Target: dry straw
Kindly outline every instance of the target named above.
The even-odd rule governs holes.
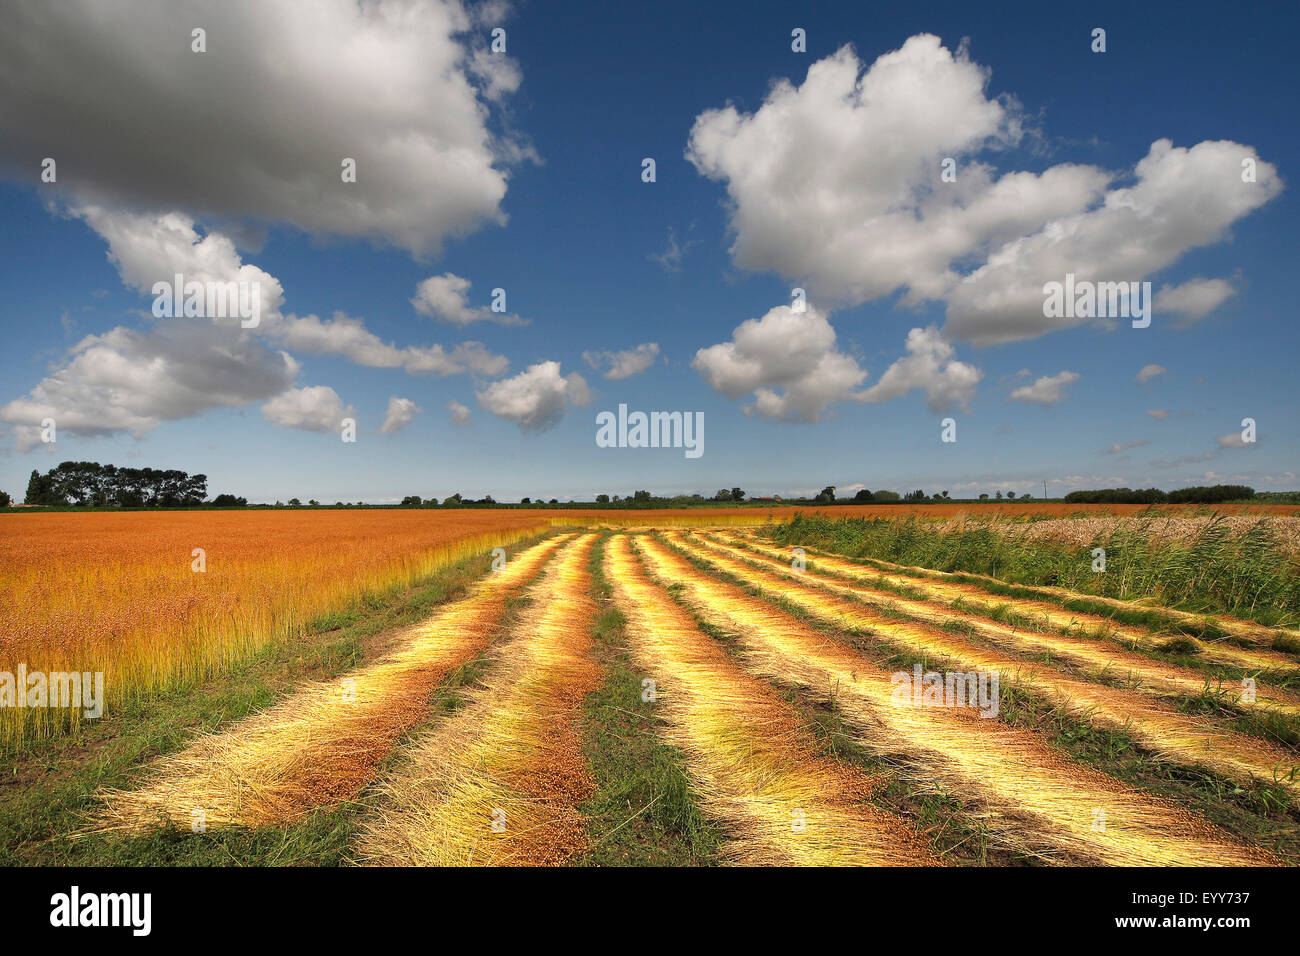
[[[829,567],[829,562],[839,562],[861,571],[863,565],[897,574],[899,580],[914,586],[943,582],[964,586],[973,581],[989,589],[1002,588],[1006,583],[994,577],[967,571],[954,573],[913,565],[895,563],[863,555],[851,563],[819,550],[806,549],[809,554],[816,554],[817,560]],[[1232,637],[1268,648],[1279,635],[1300,642],[1300,629],[1267,625],[1219,613],[1194,613],[1158,605],[1159,614],[1171,620],[1195,628],[1208,622]],[[1059,606],[1068,601],[1082,601],[1123,611],[1143,613],[1153,611],[1153,604],[1147,600],[1128,600],[1055,586],[1036,584],[1025,587],[1038,597]],[[1121,525],[1127,538],[1141,540],[1141,530],[1134,531],[1127,525]],[[1292,527],[1291,536],[1299,534],[1293,527],[1300,524],[1300,518],[1289,517],[1284,520]],[[1265,666],[1280,666],[1282,659],[1268,654]],[[1250,662],[1253,658],[1236,656],[1223,659],[1229,663]],[[975,527],[997,527],[996,523],[981,520]],[[1287,658],[1285,666],[1295,668],[1294,658]],[[757,541],[752,532],[743,532],[751,542]],[[1212,645],[1210,651],[1224,650],[1223,645]],[[966,525],[962,523],[949,530],[962,530]],[[1086,543],[1094,543],[1096,539],[1090,538]],[[1212,562],[1204,562],[1208,568]]]
[[[914,617],[960,622],[968,632],[1014,651],[1045,652],[1085,667],[1107,670],[1113,678],[1123,679],[1152,694],[1196,697],[1207,690],[1207,675],[1194,669],[1169,665],[1121,648],[1109,640],[1093,637],[1116,638],[1153,650],[1164,640],[1144,629],[1117,623],[1107,618],[1067,611],[1045,602],[1001,597],[997,603],[1040,628],[1004,624],[993,619],[994,606],[971,598],[991,596],[971,586],[924,582],[903,576],[893,576],[820,555],[806,564],[803,580],[834,592],[885,605]],[[729,553],[784,572],[789,570],[788,552],[742,538],[706,536],[705,540],[723,545]],[[1271,694],[1258,691],[1252,703],[1242,705],[1300,716],[1300,701],[1282,689]],[[1298,662],[1284,655],[1242,651],[1257,670],[1271,661],[1273,670],[1294,671]],[[928,600],[911,599],[890,588],[902,587],[927,594]],[[1205,657],[1220,663],[1226,662],[1210,651]]]
[[[616,601],[627,617],[627,632],[639,663],[654,680],[665,740],[681,749],[705,812],[726,824],[730,839],[725,851],[733,862],[752,865],[923,865],[937,862],[923,839],[892,814],[868,803],[876,783],[852,768],[820,756],[798,726],[793,710],[764,682],[745,675],[671,598],[648,579],[629,549],[627,536],[618,536],[607,546],[606,559]]]
[[[586,825],[574,807],[591,792],[592,783],[582,755],[578,722],[583,698],[601,680],[601,671],[591,657],[593,604],[588,567],[595,536],[589,534],[566,546],[528,595],[532,603],[507,640],[494,647],[488,672],[469,703],[414,742],[379,786],[377,807],[365,821],[356,855],[361,862],[391,865],[535,865],[564,863],[586,845]]]
[[[959,799],[974,814],[983,819],[1002,845],[1049,861],[1125,865],[1242,865],[1274,862],[1266,854],[1250,848],[1185,811],[1066,760],[1031,734],[980,718],[971,710],[896,705],[889,673],[843,643],[740,588],[703,573],[679,555],[647,537],[637,540],[648,563],[663,580],[681,583],[685,599],[711,623],[734,636],[748,665],[760,675],[804,687],[836,707],[860,732],[862,742],[898,764],[918,788],[938,790]]]
[[[914,653],[950,661],[961,670],[1000,674],[1001,681],[1043,697],[1075,718],[1100,726],[1125,731],[1158,757],[1173,763],[1207,768],[1236,780],[1275,783],[1286,788],[1295,802],[1300,803],[1293,755],[1261,739],[1234,732],[1210,720],[1185,715],[1137,691],[1092,683],[1057,671],[1051,667],[1014,658],[976,644],[929,622],[893,617],[857,600],[846,600],[782,566],[783,573],[767,571],[745,559],[704,541],[690,552],[723,571],[743,579],[765,593],[781,596],[822,621],[878,637]]]
[[[141,789],[104,793],[105,807],[96,829],[136,829],[161,824],[193,825],[199,819],[207,826],[267,826],[293,821],[310,810],[352,799],[368,783],[377,764],[391,752],[399,736],[427,716],[430,694],[439,681],[482,651],[494,636],[509,597],[533,578],[565,539],[556,537],[530,548],[472,588],[467,596],[443,607],[431,619],[406,631],[396,647],[381,659],[328,682],[306,684],[268,710],[246,718],[224,732],[201,736],[184,750],[161,759],[148,769]]]

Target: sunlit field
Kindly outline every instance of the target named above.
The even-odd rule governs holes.
[[[548,528],[550,519],[533,511],[318,511],[192,512],[5,515],[0,526],[0,670],[12,672],[21,662],[29,670],[103,672],[108,705],[197,678],[239,659],[360,595],[411,583],[445,565],[481,552],[486,566],[491,549]],[[43,734],[80,713],[70,708],[17,709],[0,709],[0,736],[10,740],[22,732]]]
[[[477,554],[487,563],[491,549],[556,526],[664,528],[773,526],[797,514],[838,518],[994,520],[994,527],[1013,534],[1028,521],[1064,515],[1187,515],[1197,510],[1183,506],[1073,505],[1024,501],[971,504],[877,505],[790,508],[750,507],[642,510],[492,509],[313,510],[11,514],[0,517],[0,588],[7,598],[0,608],[0,670],[104,672],[107,706],[191,681],[244,658],[320,616],[368,594],[413,583],[436,569]],[[0,740],[45,734],[79,720],[71,708],[0,709]],[[1247,523],[1257,516],[1295,513],[1296,505],[1222,507]]]
[[[71,790],[24,772],[0,799],[13,819],[5,845],[15,861],[115,862],[137,852],[154,861],[408,864],[956,864],[1267,865],[1300,860],[1294,825],[1300,818],[1300,595],[1290,547],[1295,516],[1102,506],[1062,509],[1020,503],[988,505],[647,510],[409,509],[32,514],[0,518],[2,670],[105,671],[109,720],[79,720],[76,708],[6,709],[6,743],[71,759],[84,745],[117,755],[99,769],[55,762]],[[900,702],[897,687],[932,671],[992,683],[964,703]],[[260,678],[240,672],[263,651],[292,676],[257,698],[239,695]],[[1109,550],[1106,572],[1093,571],[1093,547]],[[353,651],[308,659],[336,640]],[[271,858],[259,834],[283,833]]]

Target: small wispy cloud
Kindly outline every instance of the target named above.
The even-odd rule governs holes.
[[[1063,371],[1054,376],[1042,376],[1029,385],[1013,390],[1008,400],[1033,404],[1051,405],[1060,402],[1065,396],[1065,388],[1081,378],[1080,374],[1070,371]]]
[[[385,419],[380,429],[381,433],[392,433],[400,430],[412,422],[416,414],[423,411],[413,400],[392,396],[389,401]]]
[[[1140,384],[1144,384],[1156,377],[1167,372],[1167,368],[1157,364],[1146,364],[1138,373],[1135,380]]]
[[[661,253],[652,253],[646,258],[657,263],[667,272],[680,272],[682,260],[687,251],[693,246],[698,244],[698,240],[688,240],[682,244],[678,242],[673,229],[669,226],[666,247]]]
[[[1108,448],[1100,450],[1099,454],[1106,455],[1114,455],[1130,449],[1149,445],[1151,441],[1145,440],[1136,440],[1123,443],[1115,442]]]
[[[472,415],[471,411],[468,407],[457,401],[452,400],[447,403],[446,408],[449,413],[452,424],[458,427],[464,427],[470,425],[472,420]]]
[[[659,354],[658,343],[641,343],[632,349],[612,351],[584,351],[582,355],[584,362],[595,371],[602,371],[603,377],[612,380],[620,380],[636,375],[651,367]]]

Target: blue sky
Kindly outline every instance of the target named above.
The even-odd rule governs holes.
[[[5,291],[0,379],[0,488],[21,497],[29,471],[72,458],[186,469],[249,499],[394,500],[408,494],[570,497],[742,487],[762,494],[870,487],[972,495],[1004,489],[1056,496],[1074,488],[1242,482],[1263,490],[1299,488],[1293,366],[1298,353],[1291,282],[1297,240],[1294,6],[1163,5],[870,8],[857,4],[666,4],[381,5],[369,18],[347,3],[292,27],[265,4],[175,5],[163,16],[126,1],[100,22],[71,2],[54,17],[21,2],[0,51],[6,105],[0,108],[0,283]],[[154,319],[149,284],[181,270],[218,277],[257,274],[275,310],[256,331],[209,319]],[[1099,281],[1150,281],[1159,297],[1149,329],[1095,318],[1064,329],[1043,324],[1041,284],[1069,270]],[[704,413],[704,451],[596,447],[596,414],[618,407]],[[654,344],[654,360],[636,374],[612,379],[597,356]],[[447,275],[463,282],[421,312],[412,303],[423,280]],[[437,347],[436,372],[405,369],[402,349]],[[525,324],[501,324],[486,310],[495,287]],[[395,396],[421,409],[380,431]],[[339,156],[356,155],[358,183],[339,184]],[[47,414],[59,425],[55,446],[34,437]],[[356,418],[358,441],[340,441],[338,418]],[[792,287],[807,288],[808,312],[790,312]],[[207,24],[207,50],[191,50],[191,26]],[[1253,185],[1235,175],[1243,157],[1258,163]],[[59,161],[56,183],[39,181],[45,156]],[[941,419],[957,420],[957,442],[940,442]],[[1238,440],[1245,417],[1257,421],[1257,442]],[[940,180],[943,157],[955,159],[957,183]],[[505,55],[489,50],[495,27],[506,30]],[[792,29],[806,30],[807,52],[791,51]],[[1106,52],[1091,52],[1093,28],[1106,29]],[[642,182],[643,158],[656,159],[656,182]],[[468,410],[468,424],[455,424],[449,402]]]

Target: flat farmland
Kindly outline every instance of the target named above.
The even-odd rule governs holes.
[[[0,851],[10,863],[276,863],[376,865],[1286,865],[1300,862],[1300,627],[1285,515],[1109,514],[1033,521],[959,505],[933,516],[918,508],[599,510],[395,510],[28,515],[4,518],[3,574],[22,600],[5,605],[5,667],[46,659],[84,670],[102,660],[116,679],[139,681],[99,719],[12,739],[14,783],[0,791]],[[1076,520],[1083,530],[1047,542],[1020,538],[1015,530]],[[1233,584],[1182,595],[1184,566]],[[1198,521],[1137,551],[1156,521]],[[280,647],[271,681],[240,664]],[[1112,547],[1112,570],[1090,570],[1091,548]],[[1133,569],[1168,551],[1177,559],[1142,578]],[[1007,562],[1002,574],[981,574],[979,561]],[[368,593],[360,613],[330,617]],[[193,570],[192,549],[205,548],[206,570]],[[312,658],[326,643],[349,653]],[[1232,570],[1248,559],[1259,576]]]

